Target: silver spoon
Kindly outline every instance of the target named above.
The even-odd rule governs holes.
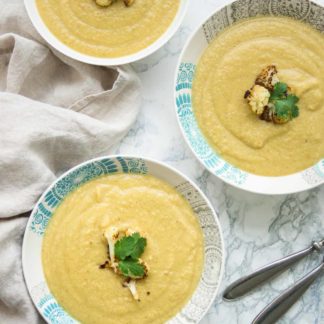
[[[275,299],[267,306],[261,311],[253,321],[252,324],[270,324],[274,323],[295,303],[313,282],[322,272],[324,268],[324,258],[322,263],[317,267],[309,273],[299,280],[291,287],[286,290]]]
[[[324,244],[324,238],[320,242],[313,242],[311,246],[301,251],[292,254],[288,256],[273,262],[240,279],[239,279],[234,282],[224,291],[223,296],[224,300],[232,300],[242,296],[253,289],[260,285],[264,283],[269,279],[283,271],[301,259],[310,254],[314,251],[319,251],[323,248]]]

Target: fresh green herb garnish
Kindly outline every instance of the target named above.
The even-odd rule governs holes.
[[[294,118],[298,116],[299,114],[299,110],[296,104],[299,100],[297,96],[293,95],[288,95],[286,99],[277,100],[274,102],[276,110],[276,113],[278,117],[289,117]]]
[[[138,260],[133,260],[128,258],[125,260],[123,260],[118,263],[118,267],[122,274],[127,277],[134,278],[141,278],[143,277],[145,273],[145,269],[143,265],[138,262]]]
[[[142,254],[146,245],[146,239],[142,237],[141,237],[139,233],[135,233],[130,236],[126,236],[117,241],[115,245],[115,256],[120,260],[124,260],[128,257],[129,257],[134,260],[137,260]]]
[[[259,116],[260,119],[268,122],[272,122],[275,124],[283,124],[288,122],[299,115],[299,109],[297,105],[299,98],[295,95],[291,93],[291,90],[285,82],[279,82],[278,71],[275,65],[269,65],[260,72],[256,78],[253,86],[244,93],[244,97],[247,101],[253,113]]]
[[[299,99],[296,95],[291,94],[287,94],[288,87],[286,83],[279,82],[274,85],[274,88],[270,95],[269,102],[274,104],[274,112],[277,118],[281,119],[283,121],[287,121],[297,117],[299,114],[299,109],[297,105],[296,105]]]
[[[119,260],[118,267],[122,274],[127,277],[134,278],[140,278],[144,276],[145,272],[145,268],[143,264],[139,262],[139,258],[143,253],[147,243],[146,238],[141,237],[139,233],[134,233],[130,236],[126,236],[117,241],[115,245],[115,257]]]
[[[287,90],[288,88],[287,84],[286,84],[282,82],[277,82],[274,86],[274,88],[272,92],[271,91],[270,99],[268,100],[272,101],[276,100],[283,99],[286,97]]]
[[[107,228],[103,234],[108,244],[108,259],[103,264],[99,265],[99,269],[111,269],[115,273],[123,277],[123,287],[127,287],[135,300],[140,301],[136,286],[136,281],[145,278],[148,274],[148,265],[139,257],[142,255],[147,244],[147,240],[138,233],[128,228],[119,229],[112,225],[111,227]]]

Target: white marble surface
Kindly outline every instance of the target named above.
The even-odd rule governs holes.
[[[225,240],[226,256],[225,272],[219,294],[202,323],[240,323],[250,323],[260,310],[281,291],[321,262],[323,255],[314,255],[304,260],[297,266],[286,272],[271,283],[267,284],[252,294],[238,301],[228,303],[221,300],[221,294],[225,287],[234,280],[268,262],[308,246],[312,240],[324,238],[324,186],[300,194],[273,197],[247,193],[226,185],[203,169],[193,155],[182,138],[176,119],[173,98],[173,86],[175,69],[180,52],[188,36],[214,9],[223,4],[225,0],[190,0],[190,8],[179,31],[165,46],[156,53],[133,65],[142,80],[144,97],[142,109],[137,121],[125,139],[111,153],[117,153],[142,155],[168,162],[192,178],[200,186],[210,199],[219,216]],[[279,323],[297,324],[324,323],[324,280],[320,277]]]

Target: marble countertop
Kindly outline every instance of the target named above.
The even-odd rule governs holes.
[[[179,55],[186,40],[193,30],[218,7],[227,0],[190,0],[189,10],[179,31],[164,47],[154,54],[132,65],[142,79],[143,89],[143,105],[138,119],[124,140],[111,153],[142,155],[164,161],[172,165],[193,179],[208,196],[219,216],[224,236],[226,255],[225,271],[218,297],[201,323],[205,324],[210,323],[250,323],[260,310],[283,290],[321,262],[321,256],[314,254],[269,283],[243,299],[233,302],[224,302],[221,298],[221,294],[225,287],[233,281],[268,262],[309,246],[312,240],[324,238],[324,186],[298,194],[282,196],[263,196],[242,191],[225,184],[202,168],[182,138],[176,119],[173,97],[174,74]],[[295,304],[280,322],[297,324],[324,323],[324,280],[320,277],[308,290],[300,301]]]

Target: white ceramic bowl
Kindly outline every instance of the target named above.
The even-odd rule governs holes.
[[[67,194],[79,186],[99,176],[107,174],[124,173],[149,174],[161,179],[172,185],[190,204],[201,226],[204,237],[204,247],[205,255],[202,275],[199,283],[191,299],[179,313],[167,323],[173,324],[188,323],[197,323],[205,314],[216,296],[223,273],[224,261],[224,246],[219,221],[209,201],[197,186],[181,173],[163,163],[144,158],[117,156],[108,156],[87,161],[71,169],[54,182],[43,194],[34,208],[27,225],[23,242],[22,255],[23,271],[28,290],[33,301],[39,312],[48,323],[55,324],[77,323],[74,319],[61,307],[49,290],[44,275],[41,257],[41,252],[43,237],[49,222],[55,210]]]
[[[207,46],[223,29],[240,20],[260,15],[288,16],[308,23],[324,33],[323,19],[324,15],[324,8],[308,0],[238,0],[216,10],[192,35],[185,46],[180,57],[176,72],[175,85],[175,101],[177,118],[184,137],[197,158],[210,172],[226,182],[238,188],[253,192],[265,194],[285,194],[307,190],[324,183],[324,158],[315,165],[301,172],[285,176],[272,177],[260,176],[238,169],[226,161],[215,151],[210,147],[198,126],[193,110],[191,97],[192,93],[192,83],[196,65]]]
[[[188,5],[188,0],[180,0],[180,6],[175,18],[164,34],[149,46],[133,54],[115,58],[104,58],[83,54],[69,47],[63,43],[52,34],[47,27],[40,16],[36,4],[36,0],[24,0],[25,7],[30,18],[34,26],[38,32],[45,40],[47,42],[58,51],[71,58],[85,63],[103,66],[112,66],[126,64],[139,60],[151,54],[160,48],[173,36],[179,27],[185,15]]]

